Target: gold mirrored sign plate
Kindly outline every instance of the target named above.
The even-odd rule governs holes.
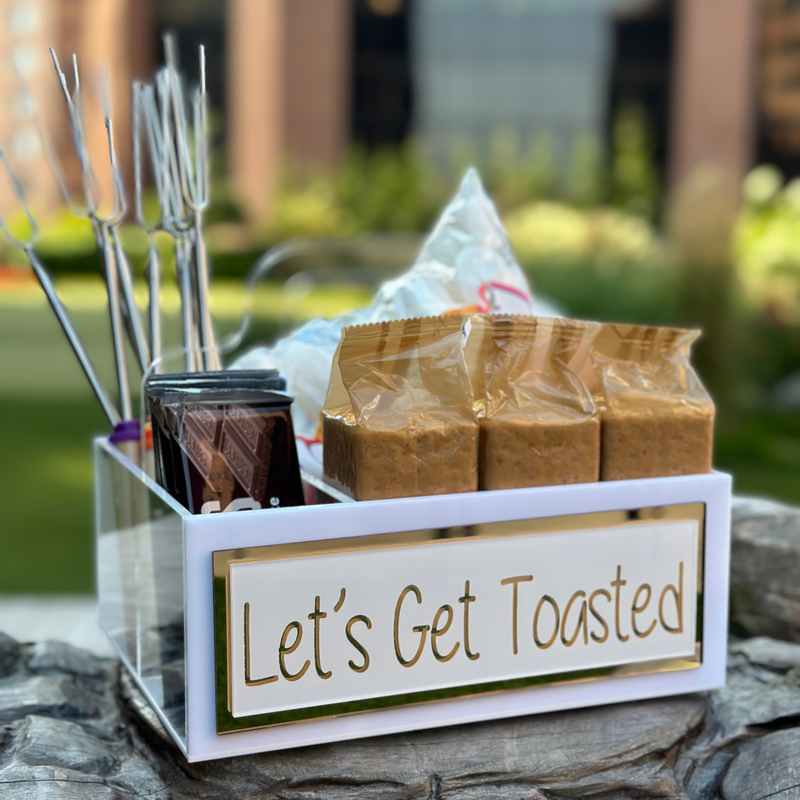
[[[487,523],[439,529],[428,529],[217,551],[212,556],[213,570],[217,731],[221,734],[385,709],[517,690],[540,685],[559,685],[618,677],[697,668],[702,662],[702,604],[704,563],[705,503],[690,503],[634,509]],[[450,540],[505,538],[543,533],[576,532],[623,526],[633,526],[656,521],[678,521],[693,520],[698,522],[697,621],[695,652],[693,658],[657,660],[471,685],[444,688],[235,718],[231,713],[230,685],[231,637],[229,584],[231,563],[297,558],[337,553],[422,545]]]

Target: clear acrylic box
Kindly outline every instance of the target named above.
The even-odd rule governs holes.
[[[100,622],[112,641],[123,663],[142,689],[174,739],[185,749],[186,743],[184,578],[184,519],[189,513],[106,441],[98,439],[95,443],[97,589],[100,601]]]
[[[194,517],[103,437],[94,441],[95,482],[96,576],[101,625],[111,640],[122,662],[147,698],[177,744],[187,753],[185,590],[186,521]],[[307,501],[324,504],[351,501],[332,487],[328,487],[304,472],[303,481]]]
[[[356,503],[304,473],[307,507],[192,516],[104,438],[95,440],[96,550],[100,620],[124,665],[189,761],[195,761],[424,728],[711,689],[725,681],[731,480],[723,473]],[[337,561],[322,561],[321,581],[334,572],[341,559],[361,557],[383,537],[394,549],[406,539],[416,546],[425,539],[438,548],[442,542],[507,541],[509,531],[522,538],[543,532],[566,544],[569,558],[581,559],[581,540],[567,537],[583,536],[604,517],[618,527],[659,520],[675,508],[700,508],[695,607],[697,630],[693,664],[665,662],[640,670],[633,663],[602,671],[587,681],[585,671],[551,675],[484,693],[476,692],[425,703],[395,702],[353,710],[346,705],[343,713],[296,715],[285,721],[244,725],[227,712],[224,685],[232,676],[231,637],[239,636],[241,624],[224,618],[223,569],[252,560],[266,550],[281,551],[266,565],[288,585],[294,580],[291,570],[335,549]],[[391,566],[380,581],[391,584]],[[226,676],[225,647],[226,623],[228,647]]]

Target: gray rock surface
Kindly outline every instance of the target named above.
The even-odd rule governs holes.
[[[0,680],[0,795],[3,800],[113,800],[144,796],[153,800],[289,798],[299,800],[369,798],[436,798],[441,800],[600,798],[723,798],[727,800],[800,797],[800,645],[760,637],[731,644],[728,686],[709,695],[689,695],[368,739],[190,765],[185,762],[135,687],[115,663],[56,642],[17,646],[13,669]]]
[[[16,666],[19,658],[20,650],[19,644],[5,633],[0,632],[0,678],[12,673]]]
[[[767,796],[784,800],[800,798],[800,727],[791,729],[775,731],[744,745],[731,764],[725,776],[722,786],[722,796],[727,800],[758,800]]]
[[[734,631],[744,636],[766,635],[781,639],[800,642],[800,509],[771,501],[746,498],[734,498],[732,509],[731,598],[731,626]]]

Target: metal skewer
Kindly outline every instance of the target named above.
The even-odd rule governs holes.
[[[184,216],[184,206],[180,191],[180,162],[175,149],[175,136],[171,122],[172,98],[169,73],[165,68],[157,74],[156,83],[160,105],[160,121],[162,149],[162,208],[164,212],[164,228],[174,237],[176,274],[182,307],[182,329],[186,371],[191,372],[199,368],[199,345],[195,325],[194,303],[192,298],[191,277],[189,264],[191,228],[191,219]]]
[[[200,47],[200,87],[193,93],[191,105],[192,127],[187,126],[182,80],[177,70],[175,41],[169,36],[165,42],[168,66],[156,75],[155,87],[135,84],[133,116],[136,217],[148,234],[149,329],[152,342],[148,342],[134,296],[132,274],[120,241],[119,228],[127,207],[116,153],[105,72],[100,83],[112,176],[112,206],[109,214],[100,216],[97,184],[86,145],[77,58],[73,55],[74,86],[71,93],[53,48],[49,51],[66,101],[77,156],[80,164],[83,202],[75,202],[70,195],[54,153],[37,117],[36,124],[66,203],[76,215],[90,219],[100,253],[107,287],[111,331],[123,419],[133,417],[124,336],[126,331],[143,374],[147,374],[154,362],[159,372],[162,349],[160,302],[161,266],[154,234],[162,229],[174,238],[177,276],[182,302],[183,337],[187,371],[220,369],[208,301],[208,256],[202,236],[203,216],[210,199],[205,51]],[[160,206],[160,218],[154,222],[145,219],[142,198],[142,134],[147,136],[151,168]]]
[[[207,126],[207,103],[205,49],[201,44],[199,53],[200,59],[200,88],[194,98],[194,126],[196,163],[194,189],[186,201],[194,213],[195,225],[195,265],[200,323],[201,343],[205,370],[219,370],[221,366],[219,355],[215,349],[215,340],[212,319],[208,303],[209,295],[208,257],[203,234],[203,215],[210,202],[210,179]]]
[[[107,75],[104,69],[101,79],[101,94],[109,152],[115,196],[118,200],[118,212],[115,219],[109,219],[108,225],[117,266],[123,303],[123,317],[141,372],[145,373],[150,363],[149,348],[144,332],[140,314],[136,305],[130,266],[119,240],[118,228],[127,210],[124,189],[115,150],[107,82]]]
[[[2,218],[0,218],[0,229],[11,243],[23,250],[74,352],[103,410],[112,426],[120,422],[120,416],[99,379],[92,363],[65,309],[58,296],[49,274],[35,253],[34,246],[38,238],[38,227],[25,199],[21,184],[15,175],[2,149],[0,149],[0,158],[7,173],[15,195],[21,204],[26,215],[31,229],[30,237],[23,241],[13,236]]]
[[[147,274],[149,293],[149,315],[151,364],[157,362],[154,369],[157,373],[161,371],[160,359],[162,348],[160,300],[161,268],[155,237],[157,231],[163,229],[164,210],[161,204],[163,193],[161,186],[163,175],[160,169],[162,147],[158,138],[159,131],[157,125],[153,128],[147,109],[155,104],[152,87],[146,87],[141,83],[133,82],[133,137],[136,217],[138,222],[148,235],[148,259]],[[147,139],[150,165],[153,179],[156,186],[160,212],[158,221],[150,225],[144,213],[142,197],[142,155],[141,141],[143,116]]]
[[[87,207],[85,211],[71,210],[79,215],[88,217],[92,223],[103,261],[108,295],[109,312],[122,415],[125,420],[133,419],[131,396],[127,370],[127,365],[119,291],[119,281],[116,258],[109,240],[109,226],[119,220],[120,197],[119,192],[121,184],[114,180],[112,189],[113,207],[109,217],[103,218],[98,213],[98,205],[93,197],[94,176],[84,138],[80,98],[80,85],[77,58],[73,55],[73,69],[75,85],[73,95],[69,92],[64,74],[61,69],[54,48],[49,48],[68,108],[76,150],[81,167],[83,189]],[[71,199],[68,195],[66,199],[71,206]]]
[[[192,213],[194,228],[193,255],[194,267],[192,279],[193,296],[198,318],[198,328],[203,367],[206,371],[220,369],[220,360],[215,345],[213,326],[208,303],[208,258],[203,236],[203,215],[210,201],[210,186],[208,162],[207,105],[205,55],[204,47],[200,46],[200,86],[192,97],[194,153],[194,164],[190,154],[181,80],[177,68],[175,39],[168,35],[165,39],[165,50],[172,97],[180,183],[184,201]]]

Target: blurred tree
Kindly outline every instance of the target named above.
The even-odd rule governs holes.
[[[604,185],[607,177],[604,173],[604,155],[602,145],[598,139],[590,135],[584,135],[575,138],[566,177],[565,195],[569,202],[580,207],[589,207],[599,204],[603,195]]]
[[[611,164],[608,189],[609,199],[612,204],[629,212],[652,220],[657,212],[661,188],[654,157],[654,146],[643,109],[636,103],[621,104],[616,113],[613,125],[611,149]]]
[[[677,187],[669,201],[667,227],[681,278],[681,308],[684,324],[702,328],[703,336],[697,344],[694,361],[717,403],[718,409],[727,413],[734,411],[744,379],[741,373],[743,343],[737,321],[734,291],[735,281],[732,265],[732,240],[739,202],[739,186],[733,175],[719,167],[709,164],[697,168]]]
[[[439,200],[431,196],[424,163],[412,143],[408,142],[399,148],[384,148],[371,151],[358,147],[352,148],[334,180],[335,199],[347,216],[354,231],[419,230],[429,227],[439,207]]]

